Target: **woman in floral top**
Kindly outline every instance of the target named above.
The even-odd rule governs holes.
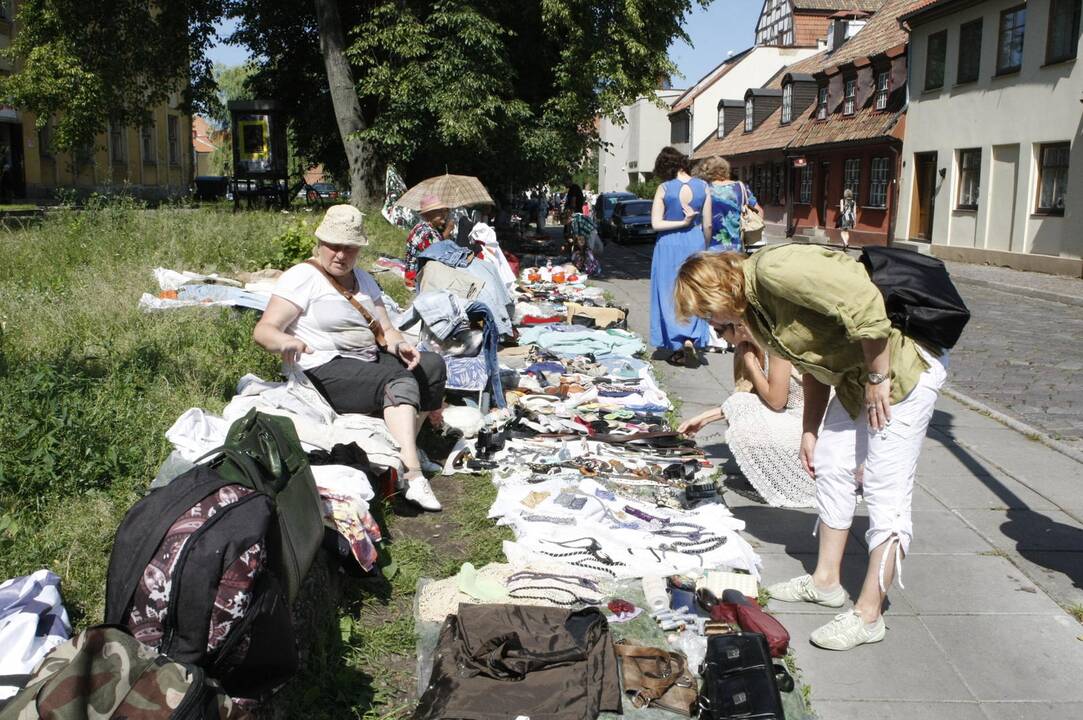
[[[700,162],[693,174],[709,182],[709,190],[707,202],[704,208],[704,228],[708,238],[707,250],[744,252],[741,234],[741,218],[742,208],[746,204],[762,217],[763,211],[756,198],[744,183],[730,179],[730,166],[727,160],[719,156],[711,156]]]
[[[450,237],[453,227],[449,220],[448,206],[437,197],[431,194],[423,197],[420,206],[421,221],[411,229],[407,239],[405,257],[405,282],[408,287],[413,287],[416,281],[419,255],[431,245]]]

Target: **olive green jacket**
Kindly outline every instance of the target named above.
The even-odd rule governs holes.
[[[892,326],[887,316],[882,296],[861,264],[842,253],[816,246],[795,244],[766,248],[756,253],[744,263],[746,297],[748,302],[745,320],[756,340],[773,353],[792,362],[799,372],[809,374],[821,383],[834,387],[839,401],[855,419],[864,406],[866,369],[861,341],[888,338],[890,353],[891,404],[897,404],[913,389],[928,366],[914,341]]]

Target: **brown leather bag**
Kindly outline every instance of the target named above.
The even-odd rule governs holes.
[[[657,707],[691,717],[696,708],[698,697],[698,684],[694,676],[688,671],[684,654],[636,644],[629,641],[621,641],[613,645],[620,661],[624,691],[636,708]]]

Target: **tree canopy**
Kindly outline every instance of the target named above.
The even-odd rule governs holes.
[[[672,40],[685,37],[681,22],[694,3],[708,5],[708,0],[498,0],[371,0],[337,4],[362,115],[360,136],[374,157],[368,167],[369,183],[379,184],[385,162],[396,163],[410,181],[447,170],[478,175],[494,188],[527,185],[571,175],[597,137],[595,121],[601,114],[620,118],[620,108],[657,86],[675,70],[666,53]],[[228,16],[239,21],[230,40],[248,47],[254,59],[247,87],[258,96],[276,99],[292,115],[291,135],[297,154],[322,162],[334,173],[345,175],[346,157],[330,94],[314,4],[268,0],[190,0],[184,3],[155,3],[151,12],[145,0],[119,0],[115,3],[78,3],[73,0],[24,0],[19,11],[20,31],[9,51],[18,71],[0,82],[0,92],[8,102],[44,117],[58,115],[56,143],[73,148],[102,130],[109,119],[131,122],[179,89],[188,108],[214,111],[219,88],[228,78],[215,76],[207,59],[217,21]]]

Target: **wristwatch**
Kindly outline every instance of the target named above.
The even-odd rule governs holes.
[[[889,378],[886,375],[874,372],[869,372],[867,375],[867,380],[869,384],[874,385],[878,385],[882,383]]]

